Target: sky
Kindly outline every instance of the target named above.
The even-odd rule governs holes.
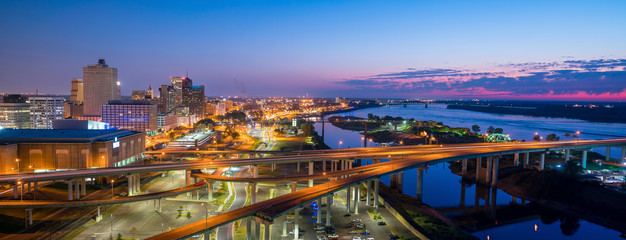
[[[626,1],[619,0],[595,1],[359,1],[161,1],[16,1],[0,0],[0,93],[34,92],[69,95],[71,78],[82,78],[82,67],[104,58],[110,66],[118,68],[123,95],[129,95],[132,90],[168,84],[170,76],[188,75],[197,84],[204,84],[207,96],[267,96],[362,97],[573,100],[625,101],[626,95]]]

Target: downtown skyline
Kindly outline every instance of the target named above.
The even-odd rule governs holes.
[[[506,3],[493,2],[471,3],[452,1],[433,3],[414,3],[392,2],[382,4],[368,1],[322,2],[177,2],[115,2],[111,4],[70,1],[60,3],[26,2],[1,2],[2,28],[11,37],[0,40],[0,76],[3,93],[35,92],[68,95],[71,78],[81,78],[81,67],[95,63],[98,58],[105,58],[110,65],[119,69],[122,95],[127,96],[134,90],[166,84],[169,77],[189,75],[196,82],[207,86],[206,95],[250,97],[274,96],[363,97],[433,98],[626,101],[626,33],[623,29],[625,3],[618,1],[595,3],[582,1]]]

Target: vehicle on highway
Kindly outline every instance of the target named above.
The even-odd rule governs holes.
[[[361,240],[361,237],[359,236],[353,236],[352,240]]]
[[[329,233],[328,238],[337,238],[340,237],[336,234],[330,234]]]
[[[328,240],[328,238],[327,237],[322,235],[318,235],[317,238],[319,240]]]
[[[387,224],[383,221],[379,221],[377,224],[380,226],[383,226]]]
[[[366,238],[366,240],[374,240],[374,238]]]

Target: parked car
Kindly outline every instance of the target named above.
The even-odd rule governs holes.
[[[383,221],[379,221],[378,224],[379,226],[383,226],[387,224]]]

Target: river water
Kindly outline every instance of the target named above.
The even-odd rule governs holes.
[[[346,115],[367,118],[368,113],[380,116],[402,117],[406,119],[412,118],[423,121],[430,120],[441,122],[452,127],[463,127],[470,128],[475,124],[480,126],[483,134],[489,126],[504,128],[504,134],[509,134],[512,139],[523,139],[530,141],[536,132],[544,137],[549,134],[554,133],[560,136],[562,140],[568,140],[563,134],[581,131],[580,139],[597,139],[619,137],[626,135],[626,124],[606,123],[597,123],[573,119],[547,118],[513,115],[504,115],[474,112],[465,110],[446,109],[446,105],[429,105],[427,109],[422,105],[410,105],[406,107],[400,106],[388,106],[377,108],[363,109],[352,112],[334,115]],[[549,224],[543,223],[540,219],[536,218],[478,231],[471,234],[481,239],[620,239],[619,232],[582,220],[578,220],[579,226],[573,234],[564,235],[559,221]],[[428,167],[424,179],[423,202],[435,208],[442,209],[458,209],[462,207],[474,207],[476,196],[479,200],[479,206],[489,205],[494,193],[487,197],[483,195],[486,191],[480,189],[477,194],[475,185],[465,186],[464,198],[462,194],[461,178],[450,171],[447,162]],[[329,124],[325,124],[325,143],[332,148],[351,148],[363,146],[362,137],[358,132],[340,129]],[[412,196],[416,196],[417,170],[409,170],[404,172],[403,193]],[[516,199],[502,191],[495,189],[495,203],[499,206],[506,206],[513,203],[521,205],[521,199]],[[621,153],[615,150],[610,153],[613,158],[619,158]],[[390,176],[384,176],[381,181],[388,185]],[[314,128],[321,134],[321,123],[317,123]],[[604,149],[594,149],[604,155]],[[462,204],[461,199],[465,200]]]

